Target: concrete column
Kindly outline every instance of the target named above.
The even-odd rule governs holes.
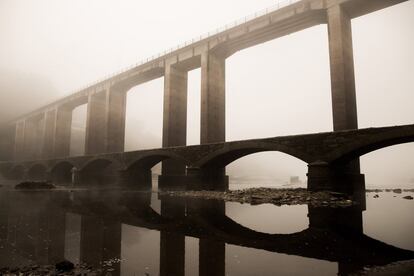
[[[104,229],[103,220],[94,217],[88,216],[83,215],[81,219],[81,227],[80,250],[80,261],[86,263],[95,267],[100,267],[101,263],[103,259],[103,251]]]
[[[106,140],[107,118],[107,100],[108,92],[109,91],[106,90],[90,95],[88,99],[87,114],[86,133],[85,150],[85,154],[89,154],[106,153]]]
[[[225,244],[224,242],[206,239],[201,238],[199,241],[199,276],[207,276],[211,275],[224,276],[225,274]]]
[[[166,231],[160,231],[160,276],[167,276],[171,275],[178,276],[185,276],[185,235],[179,233],[175,233]],[[162,217],[175,220],[182,219],[185,217],[185,203],[181,201],[181,202],[165,197],[161,199],[161,213]]]
[[[16,123],[15,139],[14,152],[14,159],[17,161],[23,160],[24,158],[24,139],[25,131],[24,133],[25,127],[25,121],[20,121]]]
[[[64,260],[65,242],[66,218],[65,214],[66,214],[64,210],[60,208],[56,208],[56,206],[47,206],[49,207],[46,212],[48,212],[48,263],[53,264]]]
[[[332,100],[334,131],[358,128],[354,70],[351,22],[350,18],[344,9],[340,5],[336,5],[327,9],[329,41],[330,61],[331,78]]]
[[[225,243],[221,241],[212,240],[200,237],[199,242],[199,276],[216,275],[225,275]],[[215,229],[216,225],[220,225],[221,220],[225,217],[226,210],[224,201],[208,200],[199,200],[193,199],[191,200],[187,200],[187,216],[191,219],[195,218],[199,220]]]
[[[42,155],[43,159],[50,159],[54,157],[55,132],[56,130],[56,118],[57,110],[53,110],[47,111],[45,115],[44,128],[43,142]]]
[[[69,156],[70,150],[71,127],[72,121],[72,113],[73,109],[69,107],[63,106],[57,107],[56,116],[56,123],[55,136],[54,141],[55,139],[54,153],[55,157],[65,157]]]
[[[46,117],[46,112],[44,112],[41,116],[37,124],[36,131],[36,145],[35,143],[36,152],[35,150],[36,159],[42,159],[43,157],[43,149],[45,145]]]
[[[206,52],[202,54],[201,61],[201,139],[201,144],[219,142],[225,142],[225,58],[216,55],[210,52]]]
[[[13,152],[16,127],[15,125],[11,125],[13,126],[8,126],[1,130],[0,131],[0,161],[12,161],[13,159]]]
[[[126,91],[118,91],[111,88],[107,100],[107,141],[106,152],[110,153],[115,152],[124,152],[125,132],[126,106]]]
[[[186,146],[187,115],[187,95],[188,71],[180,69],[172,65],[167,65],[165,70],[164,87],[164,100],[163,123],[163,142],[162,140],[163,147],[180,146]],[[185,165],[178,163],[174,160],[165,160],[162,164],[162,176],[173,175],[185,175]]]
[[[178,276],[185,276],[185,236],[181,234],[177,233],[170,232],[164,231],[160,231],[160,276],[167,276],[171,275]]]
[[[36,159],[36,151],[39,146],[40,145],[36,145],[37,139],[36,140],[37,132],[37,121],[29,120],[31,119],[26,119],[25,121],[24,134],[24,149],[23,147],[24,153],[24,159],[27,160],[32,160]]]
[[[164,103],[163,126],[163,147],[178,146],[186,145],[187,115],[187,84],[188,74],[186,70],[182,70],[172,65],[168,65],[165,70],[164,87]]]

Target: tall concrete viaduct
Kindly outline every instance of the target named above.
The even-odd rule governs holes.
[[[164,151],[160,149],[155,157],[148,156],[149,164],[158,160],[161,152],[175,153],[177,147],[186,146],[187,96],[187,85],[188,71],[201,67],[201,146],[181,150],[179,155],[185,151],[195,152],[200,151],[200,156],[208,158],[202,151],[206,148],[213,148],[215,143],[225,148],[234,145],[225,143],[225,71],[226,59],[238,51],[289,34],[320,24],[327,24],[329,45],[331,79],[333,126],[334,131],[354,130],[358,128],[352,43],[351,19],[406,1],[400,0],[291,0],[289,5],[270,10],[259,16],[183,46],[88,87],[80,91],[18,118],[3,128],[2,137],[1,159],[14,165],[27,164],[39,159],[43,165],[66,159],[70,163],[75,160],[91,160],[92,156],[111,155],[128,160],[129,156],[150,153],[144,150],[139,153],[124,153],[126,94],[133,87],[160,77],[164,77],[164,99],[162,144]],[[87,103],[87,117],[85,151],[85,157],[69,157],[72,114],[75,107]],[[187,166],[198,168],[202,159],[195,162],[193,158],[185,159],[184,164],[163,160],[163,176],[185,175]],[[281,146],[273,149],[287,152],[310,164],[319,161],[330,163],[331,159],[312,160],[306,154],[315,157],[321,154],[309,154],[313,145],[305,143],[299,153]],[[359,164],[357,159],[346,165],[345,171],[359,174]],[[228,161],[215,159],[217,169]],[[238,156],[244,156],[247,150],[240,150]],[[186,174],[190,174],[195,171],[190,168]],[[246,145],[251,145],[253,141],[245,141]],[[411,141],[409,137],[399,137]],[[235,160],[234,155],[227,160]],[[346,143],[351,143],[352,139],[348,139]],[[265,144],[265,140],[257,142]],[[208,167],[214,167],[212,162]],[[315,174],[310,169],[310,175]]]

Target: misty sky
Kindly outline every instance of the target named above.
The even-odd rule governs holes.
[[[275,4],[275,0],[218,1],[177,0],[173,1],[45,0],[0,0],[0,105],[2,119],[30,110],[143,59],[245,16]],[[332,124],[327,27],[322,25],[238,52],[226,60],[226,140],[233,140],[325,131],[332,131]],[[414,123],[414,83],[412,79],[414,70],[414,0],[353,20],[353,35],[359,127],[398,125]],[[163,78],[133,88],[128,92],[126,146],[128,150],[161,147]],[[362,157],[362,169],[366,174],[367,184],[401,186],[414,179],[414,143],[377,151]],[[287,180],[290,175],[305,177],[306,164],[285,154],[271,152],[252,155],[230,165],[228,170],[232,175],[269,176]],[[200,70],[193,70],[189,75],[188,144],[199,144],[200,96]],[[81,123],[85,107],[77,109],[73,119]]]

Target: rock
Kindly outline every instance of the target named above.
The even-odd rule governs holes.
[[[27,190],[34,189],[52,189],[56,188],[54,185],[48,182],[40,181],[27,181],[17,184],[15,187],[15,189],[20,189],[24,190],[29,189]]]
[[[398,194],[402,193],[402,190],[400,189],[393,189],[394,194],[395,193],[400,193]]]
[[[58,270],[60,272],[68,272],[73,270],[74,268],[74,264],[69,261],[65,260],[61,262],[60,262],[55,265],[57,271]]]
[[[404,196],[403,199],[412,200],[414,199],[412,196]]]

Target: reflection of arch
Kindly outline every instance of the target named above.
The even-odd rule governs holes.
[[[343,164],[355,159],[361,156],[380,149],[396,145],[407,143],[414,142],[414,136],[408,136],[404,137],[392,137],[385,139],[374,137],[368,140],[364,143],[359,142],[357,143],[350,143],[341,148],[341,150],[333,153],[330,162],[334,164]]]
[[[44,165],[40,164],[36,164],[34,165],[28,169],[28,171],[27,175],[30,181],[31,180],[35,180],[39,181],[42,180],[46,180],[46,173],[47,169]]]
[[[71,169],[75,167],[71,162],[67,161],[63,161],[54,165],[52,169],[51,170],[51,175],[52,181],[56,184],[67,184],[71,183],[72,177],[72,173]]]
[[[234,161],[245,156],[256,153],[270,151],[278,151],[297,158],[307,163],[310,158],[306,154],[295,149],[295,148],[280,144],[265,143],[257,142],[251,141],[253,142],[248,142],[229,144],[229,146],[218,150],[210,154],[198,162],[198,167],[211,168],[223,168]]]
[[[82,184],[89,185],[105,185],[116,182],[117,170],[120,167],[117,161],[109,159],[101,158],[97,158],[91,160],[81,167],[80,171],[80,175]]]
[[[389,245],[364,235],[358,224],[356,228],[342,226],[343,220],[347,220],[349,216],[357,218],[361,218],[361,211],[357,208],[339,214],[336,212],[332,213],[329,208],[314,210],[308,215],[316,216],[317,222],[312,218],[308,229],[293,234],[270,234],[258,232],[241,225],[225,215],[217,204],[212,205],[207,202],[197,202],[191,206],[187,205],[186,217],[180,213],[176,214],[169,209],[163,209],[167,213],[160,216],[149,207],[147,200],[140,204],[140,199],[130,194],[131,198],[122,200],[120,205],[102,203],[95,206],[89,198],[84,200],[79,205],[74,202],[69,208],[77,213],[111,219],[115,218],[121,222],[129,225],[190,236],[202,239],[207,239],[219,242],[281,253],[325,260],[339,263],[341,269],[347,269],[347,264],[356,264],[351,269],[361,268],[366,265],[383,265],[395,261],[413,259],[414,252]],[[122,208],[122,204],[128,208]]]

